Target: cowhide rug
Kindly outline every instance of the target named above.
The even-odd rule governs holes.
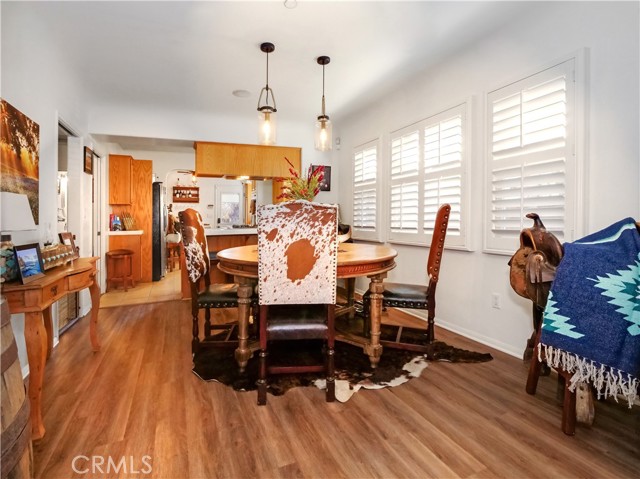
[[[368,356],[364,354],[361,347],[337,341],[335,349],[336,389],[336,396],[339,401],[346,402],[359,388],[376,389],[400,385],[421,374],[428,364],[427,356],[421,353],[390,348],[385,348],[378,367],[371,370]],[[256,381],[258,377],[258,356],[255,352],[244,373],[240,374],[233,353],[233,349],[203,348],[194,358],[193,372],[202,379],[208,381],[217,381],[240,391],[251,391],[256,389]],[[321,362],[321,344],[316,342],[296,341],[292,342],[274,342],[270,350],[270,360],[274,363],[302,363],[306,361]],[[268,392],[277,396],[294,387],[316,386],[322,389],[325,387],[324,374],[309,374],[296,375],[275,375],[269,378]],[[430,360],[454,362],[484,362],[492,360],[492,355],[485,353],[478,353],[456,348],[436,340],[429,355]],[[408,342],[424,341],[422,331],[404,328],[403,341]],[[383,325],[382,332],[382,339],[395,338],[397,328]]]

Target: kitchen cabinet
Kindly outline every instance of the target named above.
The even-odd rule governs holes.
[[[131,205],[131,189],[132,169],[133,157],[125,155],[109,155],[109,204],[114,205]]]
[[[255,179],[290,177],[289,165],[285,160],[285,156],[299,172],[301,164],[301,148],[258,145],[206,142],[195,142],[196,156],[195,171],[197,176],[210,177],[239,177],[244,176]]]

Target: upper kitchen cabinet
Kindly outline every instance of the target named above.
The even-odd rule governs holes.
[[[132,164],[133,160],[131,156],[121,155],[109,155],[109,204],[114,205],[131,205],[131,192]]]
[[[301,148],[257,145],[205,142],[195,142],[196,156],[195,168],[196,175],[201,177],[245,176],[253,179],[268,178],[290,177],[289,166],[285,160],[285,156],[299,172],[301,164]]]

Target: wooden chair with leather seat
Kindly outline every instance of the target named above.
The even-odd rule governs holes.
[[[179,213],[180,224],[182,236],[182,246],[184,251],[186,271],[191,288],[192,322],[192,353],[195,354],[202,346],[227,347],[237,346],[237,340],[231,340],[231,336],[237,322],[222,324],[212,324],[210,308],[238,308],[237,285],[232,283],[218,284],[211,284],[210,275],[210,262],[207,242],[201,215],[195,210],[190,208]],[[199,326],[199,310],[205,310],[204,333],[204,338],[200,341]]]
[[[435,296],[436,288],[439,277],[444,245],[451,208],[449,204],[442,204],[436,214],[434,230],[427,263],[428,285],[418,285],[387,282],[382,283],[384,287],[382,303],[383,307],[392,307],[427,310],[428,321],[426,335],[426,342],[422,344],[403,343],[401,340],[402,326],[400,326],[395,341],[379,341],[386,346],[429,353],[429,345],[435,341],[435,309],[436,305]],[[365,335],[369,334],[370,320],[370,293],[368,290],[363,296],[363,307]]]
[[[264,405],[267,401],[267,380],[269,374],[326,372],[326,401],[335,401],[334,360],[334,332],[337,262],[337,205],[322,205],[300,200],[291,202],[259,206],[257,212],[258,226],[260,363],[258,384],[258,405]],[[324,352],[323,364],[274,364],[269,360],[269,345],[276,341],[297,341],[302,340],[322,340]]]

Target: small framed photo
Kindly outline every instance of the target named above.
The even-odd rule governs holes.
[[[26,284],[39,278],[44,277],[44,267],[40,249],[37,243],[15,246],[14,251],[15,256],[20,278],[23,284]]]
[[[324,176],[323,180],[320,184],[320,191],[330,191],[331,189],[331,166],[324,165]],[[320,165],[312,165],[312,169],[316,169],[315,168]]]
[[[84,172],[89,174],[92,175],[93,169],[93,160],[94,152],[89,148],[88,147],[84,147]]]

